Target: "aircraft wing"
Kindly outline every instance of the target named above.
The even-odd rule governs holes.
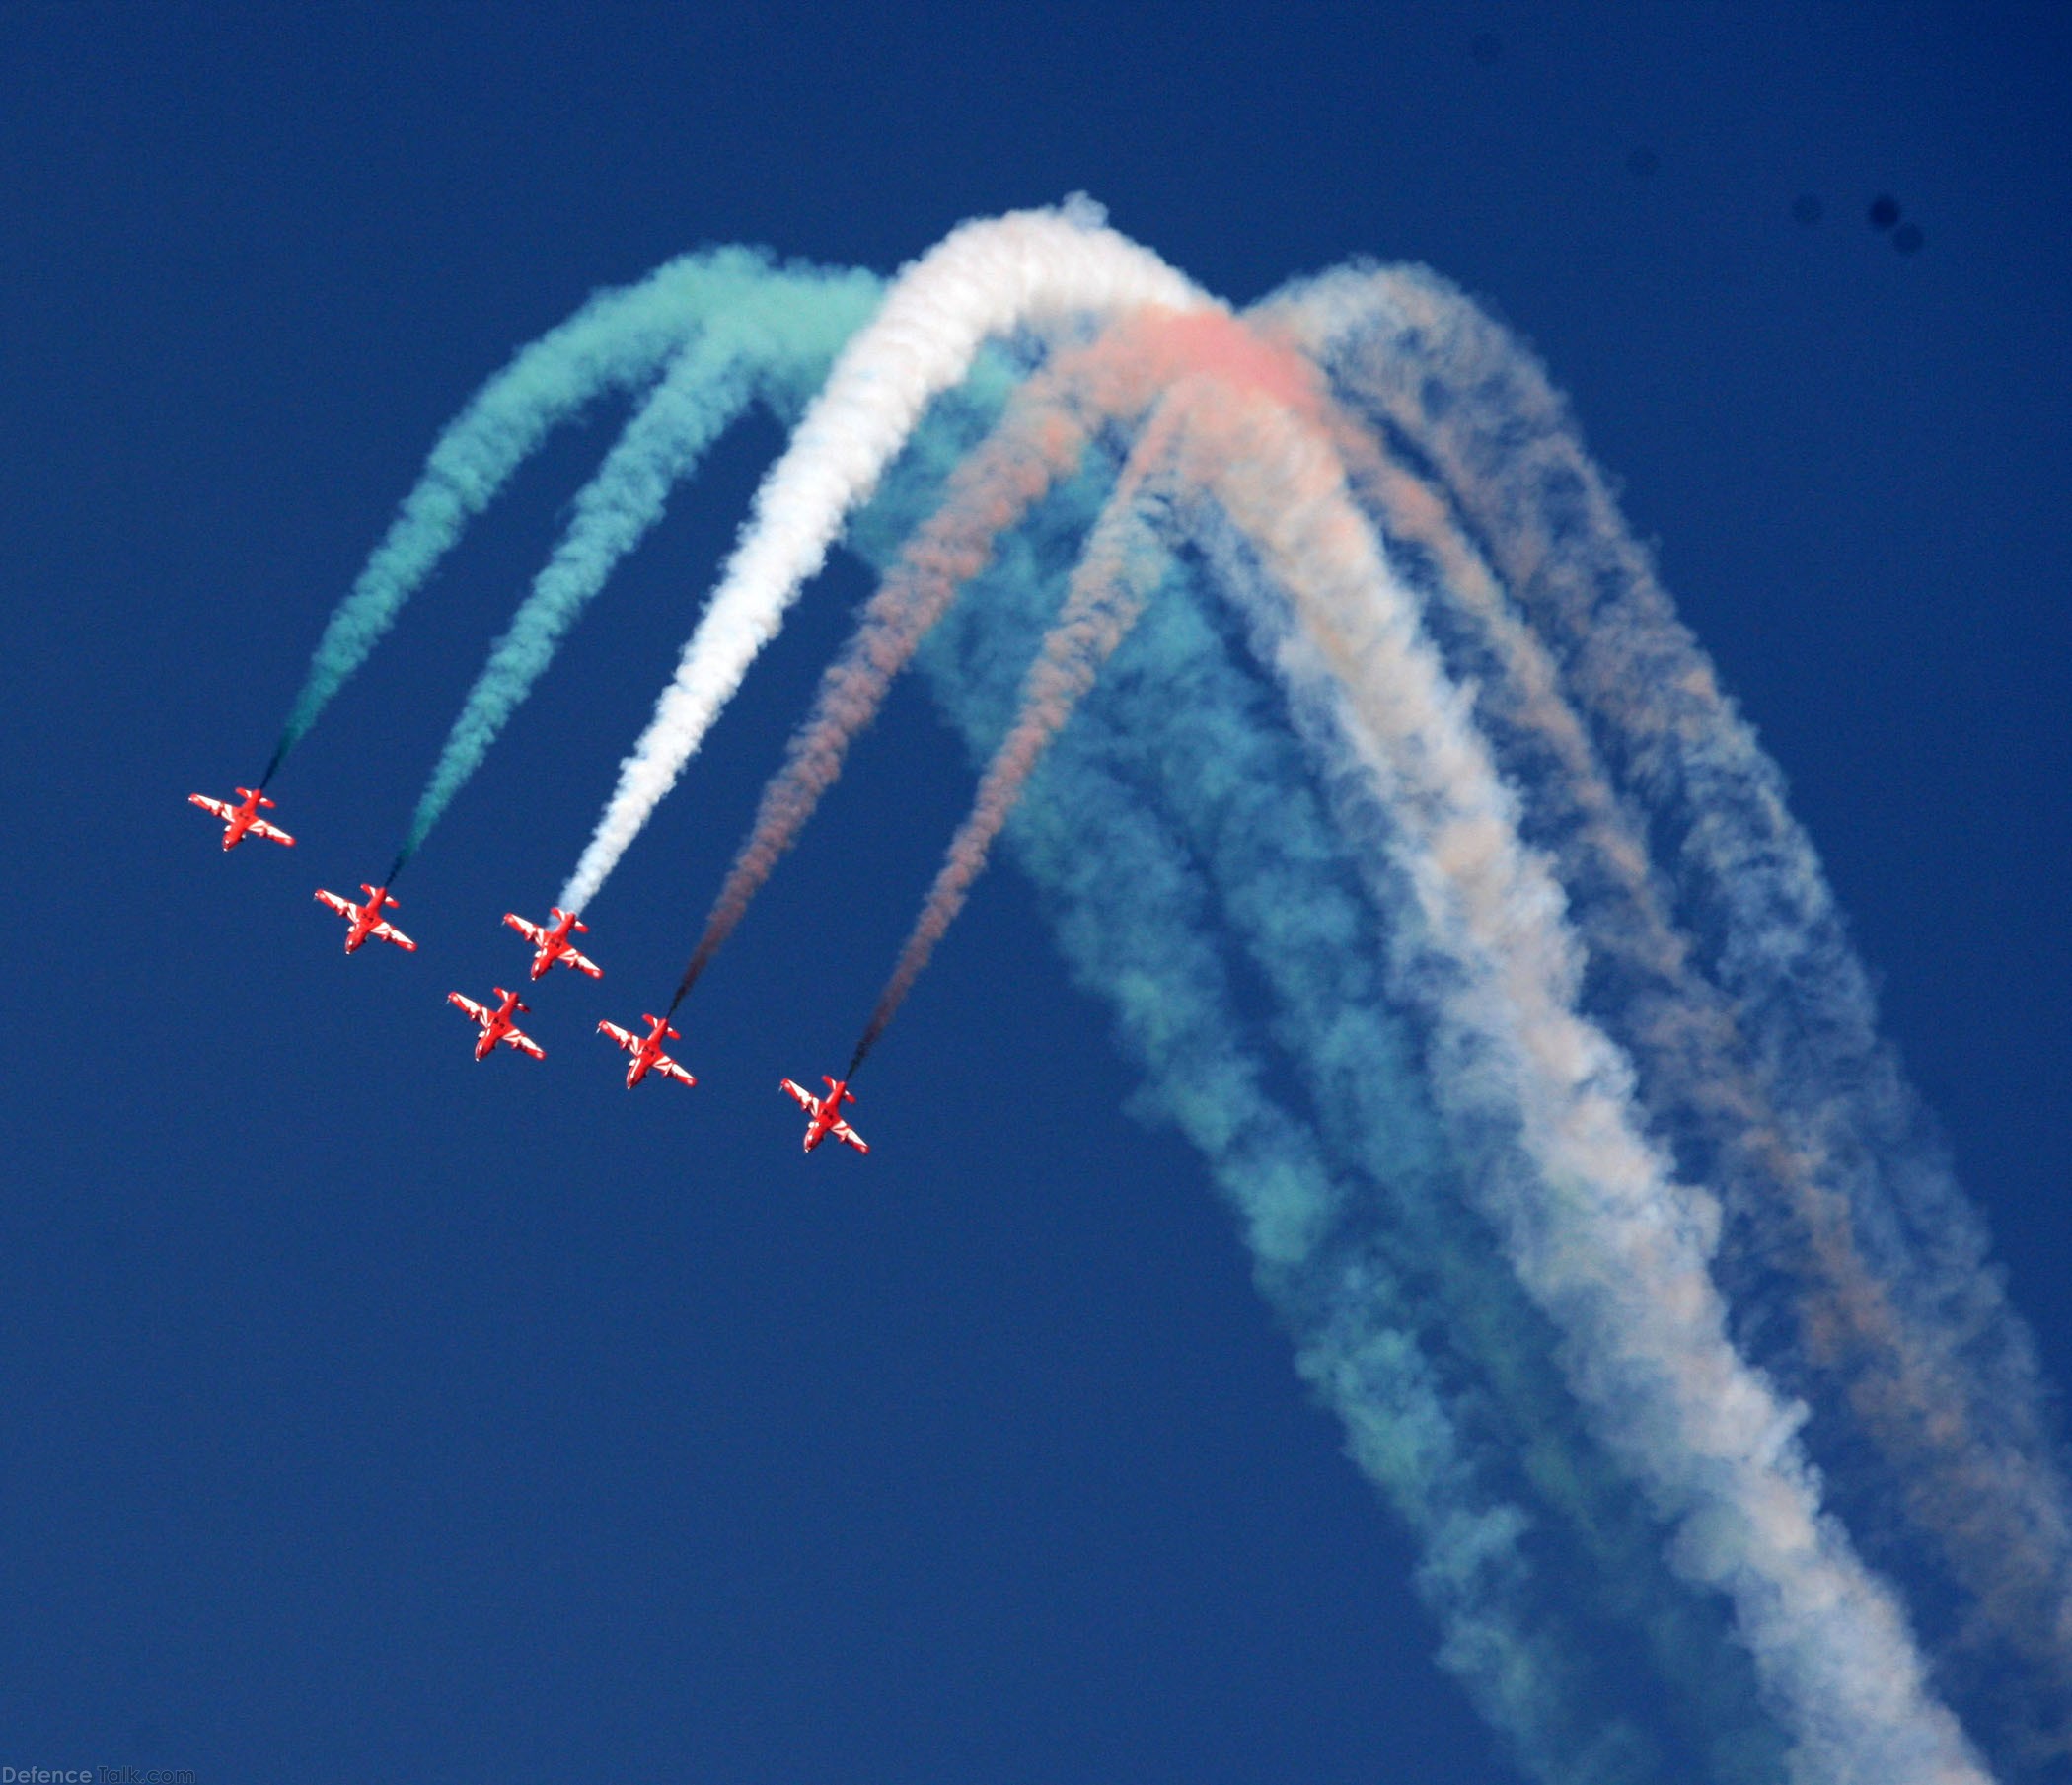
[[[372,937],[390,942],[407,951],[415,951],[417,944],[385,921],[376,924],[369,932]]]
[[[869,1147],[851,1127],[845,1121],[838,1119],[833,1125],[830,1131],[834,1137],[856,1150],[861,1153],[868,1154]]]
[[[315,898],[338,914],[351,919],[356,917],[356,909],[347,901],[339,896],[326,890],[320,889],[315,894]]]
[[[456,991],[448,993],[448,1002],[465,1011],[468,1015],[479,1023],[483,1023],[487,1014],[485,1007]]]
[[[666,1077],[674,1078],[689,1085],[695,1085],[697,1081],[694,1076],[665,1054],[657,1057],[651,1070]]]
[[[295,839],[284,831],[262,819],[256,819],[248,829],[248,834],[263,839],[276,841],[285,846],[294,847]]]
[[[593,978],[601,978],[601,969],[592,961],[571,946],[564,948],[561,958],[569,966]]]
[[[612,1037],[617,1045],[624,1049],[630,1051],[638,1045],[635,1038],[630,1032],[609,1021],[600,1021],[598,1029]]]
[[[817,1114],[820,1107],[820,1100],[788,1078],[780,1080],[780,1089],[789,1095],[810,1113]]]
[[[227,803],[197,793],[189,795],[189,801],[221,820],[228,821],[234,818],[236,809]]]
[[[545,1050],[528,1036],[517,1030],[513,1029],[506,1032],[501,1039],[503,1044],[517,1049],[537,1059],[545,1060]]]
[[[542,928],[527,921],[515,914],[506,913],[503,920],[504,924],[516,930],[530,941],[537,943],[541,941],[545,933]]]

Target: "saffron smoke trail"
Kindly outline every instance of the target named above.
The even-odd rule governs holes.
[[[736,265],[714,266],[697,305],[698,330],[575,500],[573,518],[471,690],[415,808],[401,855],[405,861],[415,853],[547,667],[559,643],[620,561],[662,517],[672,485],[691,473],[703,453],[756,395],[777,406],[796,402],[817,385],[845,340],[864,322],[882,292],[872,274],[775,266],[748,257]],[[720,272],[736,275],[731,288],[720,283]]]
[[[1093,682],[1100,668],[1133,624],[1167,567],[1150,521],[1141,507],[1145,479],[1163,457],[1173,422],[1190,396],[1184,385],[1159,406],[1124,472],[1113,497],[1097,521],[1072,583],[1064,610],[1025,680],[1018,717],[988,768],[971,811],[961,825],[844,1075],[845,1082],[861,1067],[953,922],[984,866],[993,843],[1045,750]]]
[[[1061,210],[1030,211],[962,226],[899,276],[875,319],[851,342],[755,499],[754,512],[646,731],[623,766],[619,784],[558,902],[565,909],[584,909],[674,781],[807,579],[816,571],[849,512],[870,495],[930,402],[964,378],[985,340],[1035,324],[1111,316],[1145,304],[1197,309],[1208,300],[1155,257],[1105,228],[1084,200]]]
[[[709,293],[730,291],[768,260],[750,249],[727,248],[688,255],[665,264],[634,286],[601,292],[567,321],[524,348],[481,388],[440,437],[382,542],[327,624],[260,785],[264,786],[351,674],[361,666],[473,516],[481,512],[553,427],[571,418],[602,392],[643,385],[684,341]]]
[[[1345,359],[1344,375],[1437,465],[1540,632],[1612,769],[1677,840],[1693,931],[1726,937],[1708,960],[1778,1135],[1767,1174],[1796,1198],[1795,1228],[1784,1231],[1758,1195],[1744,1199],[1748,1252],[1797,1270],[1796,1344],[1774,1358],[1834,1419],[1871,1442],[1833,1448],[1828,1462],[1881,1517],[1896,1552],[1918,1553],[1924,1534],[1963,1600],[1946,1658],[1954,1688],[1978,1702],[1981,1726],[2005,1764],[2042,1766],[2072,1757],[2072,1498],[2027,1332],[1985,1262],[1986,1236],[1931,1140],[1890,1051],[1877,1038],[1875,1004],[1809,842],[1786,809],[1780,778],[1720,691],[1708,661],[1678,622],[1538,366],[1439,279],[1395,273],[1329,294],[1354,314],[1366,349]],[[1765,1274],[1749,1268],[1745,1292],[1755,1307]]]
[[[1216,366],[1227,377],[1240,373],[1279,389],[1289,401],[1317,409],[1315,393],[1301,390],[1301,371],[1283,355],[1279,364],[1245,331],[1212,315],[1115,326],[1089,351],[1062,356],[1015,399],[1020,408],[1041,392],[1055,402],[1083,384],[1120,419],[1160,385],[1191,366]],[[924,536],[940,528],[974,557],[959,558],[957,568],[966,570],[1006,512],[1020,512],[1034,484],[1044,482],[1029,460],[995,437],[952,476],[953,494],[930,519]],[[1597,1567],[1614,1570],[1625,1582],[1627,1616],[1650,1599],[1637,1583],[1654,1577],[1654,1536],[1641,1525],[1630,1525],[1631,1537],[1612,1536],[1622,1518],[1587,1470],[1572,1466],[1554,1478],[1568,1484],[1555,1498],[1559,1512],[1584,1533]],[[1689,1629],[1689,1610],[1666,1580],[1654,1593],[1644,1623],[1659,1664],[1695,1701],[1706,1702],[1724,1690],[1722,1668],[1698,1661],[1703,1639]],[[1334,1113],[1372,1106],[1376,1073],[1389,1078],[1386,1062],[1405,1053],[1369,1038],[1349,1075],[1340,1075],[1320,1058],[1315,1070],[1332,1086],[1322,1105]],[[1273,901],[1277,945],[1260,953],[1262,968],[1285,976],[1297,911],[1322,911],[1325,902],[1312,887],[1304,897]],[[1513,1409],[1523,1421],[1517,1441],[1545,1456],[1566,1442],[1545,1426],[1544,1407],[1563,1396],[1558,1383],[1541,1390],[1540,1405]],[[1345,962],[1332,958],[1289,1002],[1306,1017],[1347,982]],[[1491,1331],[1490,1310],[1502,1293],[1500,1286],[1483,1281],[1467,1299],[1449,1329]],[[1487,1248],[1478,1233],[1457,1244],[1426,1239],[1447,1258],[1444,1268],[1456,1282],[1474,1273]],[[1359,1145],[1369,1146],[1376,1133],[1398,1138],[1404,1130],[1401,1109],[1381,1106],[1354,1129]],[[1485,1360],[1499,1382],[1519,1384],[1532,1374],[1516,1344],[1507,1358]],[[1315,934],[1332,938],[1313,953],[1334,958],[1346,929],[1342,921],[1320,914]],[[1194,755],[1209,763],[1233,756],[1227,730]],[[1340,1016],[1327,1025],[1341,1053],[1360,1018]],[[1433,1195],[1426,1191],[1410,1198],[1411,1225],[1428,1224]],[[916,553],[910,541],[880,594],[894,587]],[[1271,816],[1281,819],[1290,796],[1283,788],[1272,799]],[[1266,828],[1257,809],[1243,832],[1256,837]],[[1301,859],[1317,853],[1314,838],[1290,854]],[[877,635],[873,619],[866,615],[857,642]],[[1737,1750],[1749,1748],[1749,1737],[1719,1738]],[[1062,426],[1051,438],[1076,438],[1081,428]],[[881,677],[867,691],[870,708],[884,689]],[[901,653],[913,647],[911,631],[899,632]],[[992,471],[975,470],[997,453],[999,462]],[[1720,1776],[1736,1776],[1736,1768],[1722,1760]],[[1192,694],[1177,699],[1192,711],[1196,703]],[[937,604],[947,606],[948,590],[938,590]],[[968,523],[958,520],[959,507],[969,509]],[[964,529],[977,527],[977,542]],[[1248,865],[1245,877],[1260,878]]]
[[[1195,408],[1260,394],[1313,416],[1322,403],[1306,366],[1221,315],[1146,312],[1133,327],[1111,328],[1101,343],[1062,365],[1050,389],[1033,399],[1062,407],[1101,403],[1119,422],[1166,386],[1091,537],[1062,613],[1024,686],[1020,713],[984,778],[974,807],[957,834],[908,942],[855,1050],[851,1072],[866,1058],[964,903],[998,834],[1041,756],[1139,614],[1162,564],[1147,516],[1138,512],[1143,487]],[[981,509],[992,506],[983,483],[973,492]]]

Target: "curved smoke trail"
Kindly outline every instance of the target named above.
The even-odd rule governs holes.
[[[711,275],[696,297],[697,336],[679,354],[574,502],[574,517],[471,689],[412,815],[399,864],[416,852],[551,661],[561,640],[625,556],[662,517],[672,485],[691,474],[704,452],[758,395],[773,406],[795,406],[820,381],[843,343],[862,325],[883,291],[874,274],[776,266],[747,256],[707,268]]]
[[[1045,385],[1024,387],[1030,409],[1055,410],[1059,435],[1084,431],[1080,411],[1089,407],[1119,424],[1155,400],[1071,581],[1066,605],[1024,682],[1017,716],[991,763],[850,1063],[851,1075],[871,1051],[964,904],[994,842],[1044,754],[1137,619],[1163,572],[1164,558],[1147,505],[1151,483],[1195,408],[1263,396],[1315,420],[1323,408],[1306,361],[1268,346],[1255,333],[1217,312],[1192,315],[1147,310],[1109,329],[1096,345],[1068,359]],[[986,513],[999,506],[981,483],[964,496]]]
[[[750,521],[648,726],[622,768],[619,784],[558,902],[565,910],[585,907],[678,776],[806,579],[816,572],[846,516],[869,497],[931,401],[964,379],[986,340],[1037,324],[1108,317],[1148,303],[1186,310],[1210,301],[1153,255],[1107,229],[1085,201],[1063,210],[1030,211],[962,226],[898,278],[873,322],[851,341],[758,493]]]
[[[971,737],[1012,737],[1011,692],[955,657],[1007,605],[1027,629],[1054,624],[1020,521],[1094,540],[1064,633],[1093,650],[1045,654],[1062,700],[1029,705],[946,911],[1026,782],[1019,845],[1063,906],[1067,955],[1113,999],[1151,1100],[1200,1145],[1232,1197],[1309,1379],[1346,1422],[1356,1458],[1405,1512],[1450,1667],[1529,1770],[1547,1779],[1968,1780],[1983,1776],[1955,1721],[1932,1694],[1901,1610],[1827,1511],[1809,1460],[1838,1459],[1843,1505],[1893,1560],[1908,1527],[1935,1541],[1958,1620],[1946,1680],[2011,1766],[2065,1752],[2072,1627],[2063,1479],[2025,1336],[1986,1266],[1983,1233],[1931,1152],[1782,786],[1667,606],[1536,366],[1447,287],[1422,273],[1335,274],[1261,309],[1257,327],[1327,371],[1346,413],[1251,394],[1161,410],[1159,500],[1282,693],[1279,710],[1196,703],[1210,673],[1167,652],[1193,609],[1151,610],[1091,694],[1131,723],[1058,728],[1154,581],[1185,587],[1101,434],[1140,426],[1146,404],[1063,408],[1069,341],[1010,407],[1042,462],[992,520],[957,515],[977,406],[939,406],[984,339],[1026,321],[1110,323],[1151,301],[1216,313],[1184,279],[1078,214],[1034,213],[961,231],[905,276],[878,322],[852,341],[777,468],[568,892],[599,884],[857,503],[854,543],[931,594],[845,660],[866,705],[974,572],[983,591],[925,657]],[[536,583],[587,599],[697,450],[660,399],[600,477],[586,568]],[[642,384],[699,335],[701,318],[629,305],[555,401],[498,411],[539,438],[579,385]],[[405,596],[481,502],[432,468]],[[784,770],[808,812],[868,711],[855,707]],[[1601,1674],[1588,1645],[1616,1628],[1671,1691],[1663,1703]],[[1277,1014],[1256,1034],[1222,989],[1221,940],[1269,993]],[[1261,1089],[1268,1046],[1296,1067],[1301,1109]],[[514,438],[477,429],[484,475],[508,476]],[[948,476],[951,497],[912,544],[937,561],[897,555]],[[690,383],[739,386],[716,349]],[[1813,1413],[1780,1395],[1749,1359],[1813,1399]],[[1883,1474],[1859,1492],[1866,1440]],[[1204,748],[1154,750],[1192,727]],[[1102,582],[1119,541],[1135,560]]]
[[[601,292],[565,323],[524,348],[481,388],[436,442],[422,473],[349,593],[329,620],[260,785],[265,784],[338,691],[392,628],[402,609],[464,530],[549,433],[606,391],[643,385],[685,340],[708,297],[730,293],[769,264],[769,258],[751,249],[727,248],[687,255],[665,264],[634,286]]]

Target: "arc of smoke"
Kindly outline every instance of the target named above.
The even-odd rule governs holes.
[[[479,513],[555,426],[570,418],[603,392],[645,384],[694,330],[707,290],[737,285],[746,270],[768,265],[768,257],[747,249],[727,248],[679,257],[632,286],[600,292],[573,316],[519,351],[508,365],[484,384],[436,442],[417,481],[349,592],[329,619],[261,783],[265,784],[350,676],[365,662],[412,595]]]
[[[1347,367],[1437,464],[1495,556],[1617,771],[1671,826],[1702,916],[1728,938],[1710,963],[1751,1052],[1763,1099],[1781,1118],[1821,1269],[1795,1366],[1840,1385],[1853,1421],[1886,1454],[1905,1519],[1931,1540],[1969,1608],[1957,1653],[2011,1763],[2040,1765],[2072,1756],[2072,1496],[2027,1330],[1988,1265],[1985,1229],[1930,1139],[1890,1050],[1878,1038],[1875,1002],[1810,842],[1789,813],[1779,774],[1720,690],[1709,661],[1682,626],[1538,365],[1440,279],[1405,271],[1347,283],[1328,298],[1351,308],[1374,343]],[[1448,400],[1443,412],[1426,403],[1428,388]]]
[[[850,509],[869,496],[929,402],[965,377],[985,339],[1037,323],[1086,316],[1107,317],[1148,303],[1195,310],[1210,300],[1154,256],[1107,229],[1090,203],[1029,212],[962,226],[897,279],[877,317],[850,344],[757,495],[752,516],[648,727],[623,766],[617,788],[558,902],[566,909],[584,908],[681,771],[807,578],[817,570]]]
[[[1295,632],[1260,611],[1257,622],[1311,729],[1388,816],[1403,920],[1390,939],[1401,992],[1435,1021],[1437,1090],[1478,1161],[1477,1188],[1525,1286],[1566,1334],[1571,1383],[1678,1532],[1671,1556],[1687,1577],[1728,1593],[1768,1688],[1779,1698],[1806,1776],[1840,1781],[1984,1779],[1953,1716],[1931,1697],[1897,1603],[1864,1569],[1819,1502],[1793,1432],[1797,1417],[1736,1354],[1706,1263],[1717,1206],[1673,1184],[1635,1129],[1626,1062],[1574,1008],[1578,955],[1545,865],[1518,847],[1514,809],[1407,600],[1346,494],[1336,456],[1288,418],[1261,412],[1248,439],[1192,429],[1182,480],[1210,491],[1254,544],[1272,582],[1295,604]]]
[[[467,697],[412,815],[401,859],[413,855],[546,669],[560,642],[617,565],[663,515],[671,490],[756,395],[779,400],[819,377],[879,299],[882,287],[874,275],[798,266],[780,268],[751,257],[728,270],[739,273],[729,288],[714,278],[699,294],[697,336],[684,347],[575,500],[573,517]]]

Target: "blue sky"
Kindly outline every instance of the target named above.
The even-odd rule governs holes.
[[[1436,1668],[1402,1540],[1303,1395],[1225,1215],[1178,1139],[1132,1123],[1105,1013],[1066,989],[1033,897],[1011,869],[990,876],[859,1085],[872,1155],[800,1157],[778,1075],[811,1079],[846,1054],[971,785],[921,687],[906,687],[701,993],[682,1054],[703,1082],[629,1095],[595,1025],[664,1000],[761,785],[868,581],[845,561],[816,588],[591,917],[602,987],[563,976],[531,999],[549,1061],[472,1063],[450,986],[480,998],[523,969],[503,910],[539,915],[568,869],[779,436],[742,428],[603,600],[399,888],[419,954],[338,957],[338,927],[309,897],[380,871],[468,682],[611,432],[603,417],[537,460],[289,764],[276,787],[298,850],[220,852],[185,798],[258,774],[319,632],[443,421],[519,341],[681,249],[730,239],[890,272],[961,218],[1089,190],[1122,229],[1236,301],[1354,256],[1429,261],[1491,307],[1543,353],[1693,626],[1781,765],[1883,988],[1888,1029],[1944,1124],[2055,1380],[2072,1381],[2064,886],[2068,862],[2066,27],[2042,8],[1883,7],[1324,9],[1214,7],[999,13],[444,9],[407,22],[345,10],[13,8],[0,91],[0,283],[12,652],[1,743],[18,813],[0,1339],[11,1444],[0,1481],[0,1730],[9,1763],[192,1765],[205,1777],[588,1777],[669,1767],[698,1778],[1505,1779],[1489,1738]],[[1888,190],[1926,237],[1905,257],[1864,215]]]

